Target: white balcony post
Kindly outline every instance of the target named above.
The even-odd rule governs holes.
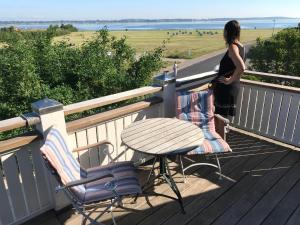
[[[163,99],[163,109],[162,116],[164,117],[171,118],[175,116],[175,103],[176,81],[177,67],[176,65],[176,70],[174,69],[174,73],[168,73],[168,71],[166,71],[161,75],[155,77],[154,81],[154,85],[158,85],[162,87],[163,88],[161,96]],[[174,67],[175,68],[175,64]]]
[[[62,104],[54,100],[46,98],[47,99],[40,100],[36,102],[32,103],[32,111],[39,115],[40,119],[40,124],[36,124],[36,129],[42,133],[45,138],[50,127],[54,125],[61,133],[65,138],[66,141],[68,141],[68,136],[66,130],[66,126],[64,113]],[[49,183],[50,187],[50,191],[53,197],[53,203],[55,210],[59,210],[65,207],[71,203],[67,198],[63,192],[55,193],[55,187],[57,187],[57,182],[54,178],[50,173],[46,173],[50,175]]]

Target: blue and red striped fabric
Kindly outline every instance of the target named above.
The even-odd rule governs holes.
[[[63,184],[67,184],[67,183],[81,179],[81,172],[80,174],[81,169],[79,163],[75,159],[72,154],[68,146],[60,132],[55,128],[51,128],[48,134],[44,144],[41,148],[41,152],[45,155],[47,159],[56,170],[60,177]],[[84,195],[85,189],[83,185],[80,185],[72,188],[76,193],[80,195]]]
[[[184,120],[189,121],[195,124],[201,128],[205,138],[201,146],[187,153],[188,155],[193,154],[219,153],[232,151],[229,146],[221,137],[215,130],[214,115],[214,99],[212,90],[205,91],[196,92],[188,91],[183,91],[177,92],[176,97],[176,118]]]
[[[141,190],[135,168],[132,162],[119,162],[87,169],[82,168],[79,164],[77,160],[73,157],[72,152],[69,148],[64,138],[58,129],[52,127],[47,136],[44,144],[41,148],[41,151],[50,163],[55,169],[60,177],[63,184],[89,177],[109,174],[113,176],[102,179],[83,185],[76,186],[71,188],[76,196],[84,203],[88,203],[106,199],[109,199],[114,197],[113,193],[105,188],[105,184],[112,181],[115,183],[117,191],[119,195],[127,195],[141,193]]]

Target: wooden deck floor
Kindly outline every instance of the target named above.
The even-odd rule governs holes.
[[[237,133],[231,132],[228,139],[234,153],[223,155],[221,159],[223,174],[229,178],[220,180],[214,169],[207,167],[199,167],[188,172],[187,183],[184,183],[178,166],[174,161],[171,168],[174,173],[174,178],[182,194],[186,213],[185,215],[181,213],[178,203],[167,196],[175,197],[170,188],[165,183],[153,184],[151,191],[158,193],[147,198],[139,197],[136,203],[132,205],[132,199],[124,199],[124,206],[132,210],[115,209],[115,214],[118,225],[154,225],[158,224],[173,225],[193,224],[210,225],[232,225],[236,224],[243,225],[296,225],[300,223],[300,152],[292,151],[279,146]],[[38,221],[30,224],[45,224],[49,225],[64,224],[75,225],[81,223],[81,217],[70,212],[54,216],[54,212],[42,217]],[[143,181],[150,167],[140,167],[141,180]],[[108,213],[100,220],[106,224],[112,224]],[[198,158],[185,159],[186,164]]]

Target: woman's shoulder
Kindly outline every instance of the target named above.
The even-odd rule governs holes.
[[[228,50],[228,54],[230,58],[234,57],[235,55],[239,55],[243,58],[244,58],[245,52],[245,47],[240,43],[235,42],[231,44],[230,43]]]
[[[243,51],[245,48],[243,44],[241,43],[237,43],[235,42],[233,43],[228,46],[228,50],[229,52],[236,51]]]
[[[241,48],[237,43],[233,43],[228,46],[228,52],[230,56],[233,52],[239,52]]]
[[[234,43],[230,44],[236,46],[240,48],[244,48],[244,46],[241,42],[237,41],[236,42],[232,42]]]

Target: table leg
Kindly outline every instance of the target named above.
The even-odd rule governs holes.
[[[157,160],[157,158],[155,155],[154,161],[152,165],[152,167],[149,173],[146,181],[141,188],[143,192],[145,189],[146,191],[147,186],[150,184],[151,176],[154,173],[155,176],[154,170],[154,167]],[[137,199],[139,195],[139,194],[137,194],[134,199],[134,201],[135,203]],[[154,177],[153,181],[155,181],[155,179],[159,178],[160,175]]]
[[[159,158],[160,162],[160,174],[165,180],[171,188],[176,195],[181,208],[183,214],[185,214],[185,212],[183,204],[182,197],[178,188],[172,177],[167,161],[167,158],[163,156],[162,156]]]

